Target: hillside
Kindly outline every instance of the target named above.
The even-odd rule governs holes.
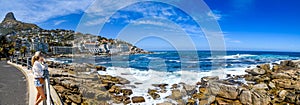
[[[34,24],[21,22],[21,21],[16,20],[16,18],[15,18],[13,13],[12,12],[8,12],[10,13],[7,13],[4,19],[0,24],[0,34],[4,35],[19,31],[23,30],[34,29],[41,29],[41,28]]]
[[[23,52],[24,54],[29,52],[37,50],[51,53],[53,47],[63,46],[66,47],[76,46],[82,52],[87,53],[91,53],[91,50],[95,50],[99,51],[97,52],[92,51],[92,53],[99,53],[104,51],[102,47],[105,45],[106,46],[113,49],[112,51],[116,53],[116,54],[121,53],[129,53],[133,54],[140,53],[147,53],[147,52],[127,42],[116,39],[110,39],[97,35],[87,34],[76,32],[72,30],[58,29],[46,30],[41,28],[35,24],[22,22],[17,20],[12,12],[6,14],[4,20],[0,24],[0,38],[3,39],[0,43],[0,51],[5,55],[0,55],[7,57],[14,54],[17,51]],[[94,44],[93,49],[86,47],[92,45],[90,44]],[[35,44],[40,46],[33,47],[30,45]],[[21,48],[25,49],[28,51],[21,51]],[[101,46],[102,51],[98,50]],[[37,41],[40,44],[36,44]],[[83,52],[88,51],[90,52]]]

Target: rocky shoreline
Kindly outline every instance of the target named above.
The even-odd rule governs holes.
[[[158,88],[152,89],[148,89],[148,95],[155,100],[163,98],[167,101],[162,103],[158,103],[158,105],[173,105],[177,104],[182,105],[208,105],[212,104],[223,105],[300,105],[300,61],[281,61],[280,64],[273,63],[272,65],[266,64],[258,65],[256,68],[244,70],[249,74],[244,75],[234,76],[228,75],[228,79],[220,79],[217,77],[210,76],[201,78],[196,84],[187,84],[183,83],[173,84],[153,84],[153,86]],[[106,71],[106,67],[96,66],[89,64],[66,65],[52,62],[48,62],[50,69],[49,69],[51,76],[51,83],[59,94],[65,104],[69,105],[73,104],[82,105],[101,105],[120,104],[141,103],[145,103],[145,97],[141,96],[132,96],[133,92],[129,87],[135,88],[135,85],[129,86],[130,82],[124,78],[116,76],[116,77],[108,75],[99,75],[97,71]],[[164,98],[159,94],[164,93],[171,89],[171,95]]]

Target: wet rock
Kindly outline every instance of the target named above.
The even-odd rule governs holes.
[[[162,90],[165,89],[167,88],[165,87],[169,85],[167,84],[152,84],[152,86],[161,88]]]
[[[178,84],[173,84],[171,88],[171,89],[175,89],[179,87]]]
[[[106,71],[106,67],[102,66],[97,66],[95,67],[97,71]]]
[[[266,73],[266,70],[259,68],[255,68],[251,69],[248,69],[244,71],[246,72],[253,75],[262,75]]]
[[[200,87],[199,90],[200,93],[206,93],[207,91],[207,89],[202,87]]]
[[[161,97],[159,96],[161,95],[157,94],[157,90],[153,90],[149,89],[148,92],[148,93],[153,99],[157,99]]]
[[[187,103],[185,104],[188,105],[196,105],[196,101],[192,99],[188,99]]]
[[[121,103],[128,104],[131,102],[129,97],[125,96],[113,96],[113,99],[114,103],[119,103],[117,104]],[[128,102],[128,100],[129,100],[129,101]]]
[[[121,90],[119,86],[115,86],[115,85],[111,87],[108,91],[109,93],[113,93],[120,94]]]
[[[133,92],[131,89],[123,89],[120,91],[124,94],[122,95],[128,95],[128,96],[134,93]]]
[[[144,97],[140,96],[135,96],[133,97],[132,98],[132,102],[135,103],[140,103],[145,102],[145,101]]]

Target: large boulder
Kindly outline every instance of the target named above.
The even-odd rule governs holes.
[[[206,98],[199,100],[199,105],[209,105],[215,101],[216,97],[213,95],[208,95]]]
[[[97,92],[97,94],[95,98],[97,99],[95,100],[102,101],[107,101],[111,99],[111,95],[109,93],[105,92]]]
[[[267,71],[268,70],[270,70],[270,65],[268,64],[260,64],[262,65],[258,65],[258,69],[259,68],[263,69]]]
[[[287,75],[289,74],[281,73],[273,73],[271,77],[273,79],[291,79],[291,76]]]
[[[262,75],[266,73],[266,70],[259,68],[255,68],[251,69],[248,69],[244,71],[246,72],[253,75]]]
[[[269,105],[269,104],[271,100],[269,96],[267,96],[267,94],[263,92],[257,91],[252,91],[252,97],[251,95],[252,99],[253,105]]]
[[[259,83],[261,84],[257,84],[253,86],[253,89],[261,89],[265,90],[268,89],[268,88],[267,84],[263,83]]]
[[[187,93],[187,95],[191,95],[197,92],[196,87],[195,85],[189,85],[185,84],[184,83],[183,88]]]
[[[183,95],[181,94],[180,90],[176,89],[171,91],[173,92],[172,93],[170,97],[171,99],[176,100],[182,99]]]
[[[245,105],[251,105],[252,104],[251,91],[247,90],[243,90],[240,95],[239,98],[240,102]]]
[[[214,82],[209,82],[208,90],[210,94],[211,93],[213,95],[217,95],[217,96],[229,99],[237,99],[238,93],[238,87],[234,85],[231,85],[220,83],[216,81]]]

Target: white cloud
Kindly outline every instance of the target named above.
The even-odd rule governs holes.
[[[55,25],[60,25],[62,23],[66,22],[68,20],[57,20],[59,21],[54,21],[54,25],[57,26]]]
[[[14,12],[16,18],[21,21],[32,23],[40,23],[46,21],[51,18],[54,18],[60,16],[64,16],[69,14],[81,12],[85,10],[93,1],[94,0],[50,0],[46,1],[42,0],[39,1],[35,0],[25,0],[27,1],[19,0],[0,0],[0,5],[1,9],[0,13],[0,17],[4,18],[5,14],[8,12]]]
[[[225,38],[225,41],[228,43],[233,43],[237,44],[242,43],[242,41],[230,38]]]
[[[207,13],[209,14],[206,14],[214,19],[219,20],[221,20],[222,16],[220,12],[221,11],[213,10]]]

